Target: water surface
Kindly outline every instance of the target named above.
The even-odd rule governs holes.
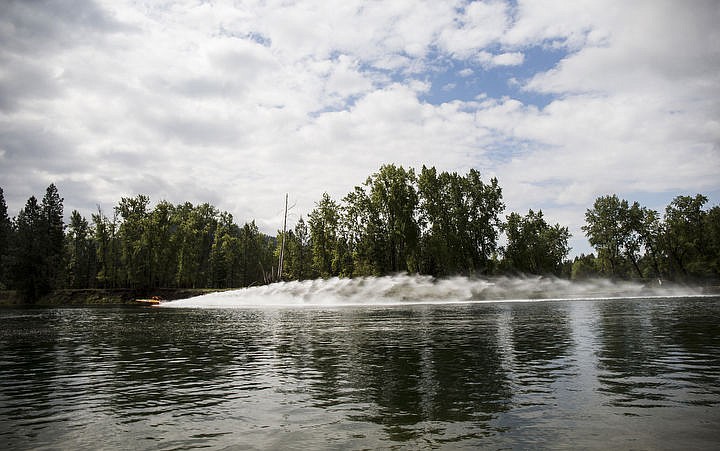
[[[416,449],[421,448],[718,449],[720,438],[720,297],[623,299],[477,303],[368,305],[215,309],[101,308],[0,310],[0,443],[11,449],[47,448],[58,449],[183,449],[204,447],[214,449]]]

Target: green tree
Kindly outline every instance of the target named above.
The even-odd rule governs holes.
[[[178,228],[175,212],[175,207],[167,201],[160,201],[146,218],[141,240],[143,244],[149,248],[148,281],[151,287],[170,287],[174,286],[177,269],[177,249],[176,244],[173,240],[173,235]]]
[[[626,262],[627,264],[626,254],[631,255],[636,251],[635,242],[633,235],[633,227],[636,225],[627,201],[619,199],[616,194],[611,196],[603,196],[595,200],[593,208],[586,211],[586,225],[582,227],[591,244],[598,252],[598,259],[601,270],[612,277],[627,275]]]
[[[658,212],[644,207],[641,210],[641,216],[639,234],[645,253],[642,259],[647,268],[644,272],[646,276],[651,276],[659,278],[663,277],[663,270],[661,266],[663,259],[663,242],[664,226],[660,220]]]
[[[626,276],[633,272],[640,277],[668,277],[673,279],[706,278],[717,273],[713,262],[717,262],[717,253],[713,247],[715,232],[708,211],[702,210],[708,198],[700,194],[694,196],[677,196],[665,209],[664,221],[660,221],[658,213],[641,206],[636,202],[631,205],[614,195],[601,197],[596,200],[593,208],[586,212],[586,224],[583,228],[591,243],[598,251],[598,260],[604,272],[612,276]]]
[[[492,271],[493,258],[496,253],[500,226],[500,215],[504,209],[501,190],[496,179],[492,178],[488,185],[483,182],[478,171],[472,170],[464,176],[445,172],[438,174],[435,168],[423,167],[418,182],[420,202],[420,223],[423,229],[422,244],[422,271],[435,275],[447,275],[459,273],[469,274],[488,273]]]
[[[47,239],[46,234],[47,230],[40,205],[35,197],[31,196],[16,218],[16,226],[17,232],[14,265],[13,269],[15,284],[26,300],[33,302],[52,289],[46,268],[46,249]]]
[[[11,258],[11,254],[14,231],[12,222],[9,217],[3,191],[0,187],[0,289],[6,289],[11,285],[10,276]]]
[[[313,270],[312,251],[308,226],[301,216],[294,229],[286,232],[285,243],[283,278],[285,280],[304,280],[313,277]],[[278,232],[275,259],[279,257],[281,242],[282,244],[282,232]]]
[[[273,251],[276,245],[275,241],[270,239],[261,233],[253,220],[249,223],[245,223],[240,232],[240,243],[241,249],[240,268],[240,280],[241,286],[247,286],[261,284],[265,282],[274,262]]]
[[[507,218],[507,222],[504,226],[508,242],[503,252],[506,265],[516,271],[534,274],[551,274],[560,275],[563,269],[563,264],[570,249],[568,245],[570,234],[567,227],[562,227],[558,224],[552,226],[545,221],[542,211],[535,212],[531,209],[525,217],[513,212]]]
[[[644,250],[644,245],[647,241],[643,238],[648,234],[644,230],[647,216],[645,208],[641,208],[637,201],[626,207],[622,213],[624,238],[623,243],[624,255],[630,262],[636,273],[639,278],[643,278],[644,276],[639,264],[640,259]]]
[[[383,235],[385,244],[379,265],[383,273],[403,271],[417,272],[420,230],[417,220],[416,213],[418,206],[418,195],[416,187],[417,180],[413,170],[390,164],[381,166],[379,172],[370,176],[365,182],[365,186],[368,191],[369,207],[372,211],[370,217],[377,217],[380,230],[376,231]]]
[[[93,286],[95,276],[94,272],[95,252],[90,226],[88,222],[77,210],[73,210],[71,214],[66,240],[67,244],[67,285],[73,288],[88,288]]]
[[[574,280],[578,280],[597,277],[600,275],[596,259],[594,254],[584,255],[586,254],[582,254],[576,257],[573,261],[571,272],[571,278]]]
[[[337,266],[333,264],[338,238],[338,230],[340,218],[340,207],[335,201],[331,199],[328,193],[323,193],[321,200],[317,202],[315,208],[308,217],[310,240],[312,252],[312,268],[319,276],[325,278],[338,275],[339,272]]]
[[[95,244],[97,264],[96,279],[98,286],[105,288],[115,288],[119,286],[120,254],[120,246],[117,234],[118,229],[117,212],[116,210],[111,221],[103,212],[102,209],[98,206],[98,212],[92,215],[93,229]]]
[[[706,212],[703,234],[707,241],[707,266],[708,272],[716,278],[720,278],[720,206],[715,206]]]
[[[295,241],[295,247],[293,251],[293,263],[291,267],[292,272],[296,279],[303,280],[316,277],[312,265],[312,244],[308,225],[301,216],[294,229]]]
[[[151,249],[149,243],[145,239],[148,220],[149,197],[141,194],[131,198],[123,197],[115,209],[122,220],[119,229],[122,272],[124,286],[134,288],[139,287],[146,288],[150,286]]]
[[[227,268],[227,262],[230,257],[227,253],[228,252],[229,242],[233,237],[229,236],[227,232],[219,230],[213,243],[210,256],[211,270],[211,277],[209,286],[213,288],[224,288],[229,287],[231,283],[230,281],[231,277],[228,273]]]
[[[336,245],[334,259],[335,265],[340,269],[334,274],[369,275],[378,275],[402,271],[418,271],[419,239],[420,233],[417,218],[418,196],[416,186],[416,179],[413,169],[407,170],[400,166],[384,165],[379,171],[367,178],[363,186],[358,186],[343,199],[343,210],[340,234],[342,238]],[[313,246],[317,246],[314,235],[312,235]],[[311,217],[311,231],[313,222]]]
[[[178,261],[177,284],[181,287],[203,287],[210,283],[211,277],[211,267],[210,256],[217,226],[217,219],[218,211],[212,206],[206,203],[194,207],[188,202],[176,208],[178,228],[174,235],[175,243],[178,247]]]
[[[423,166],[418,179],[419,205],[419,223],[422,229],[421,238],[421,271],[436,276],[449,274],[459,269],[452,262],[451,250],[457,241],[457,235],[454,222],[447,210],[449,203],[447,197],[448,192],[444,182],[438,176],[437,171],[434,167],[430,168]],[[453,174],[453,178],[457,178],[457,174]],[[446,172],[444,178],[448,177]],[[455,248],[456,253],[459,248]]]
[[[382,264],[387,242],[378,211],[374,208],[368,195],[362,187],[356,186],[353,191],[343,198],[343,213],[341,217],[340,238],[337,243],[336,262],[342,263],[337,275],[352,276],[358,276],[381,275],[384,271]]]
[[[41,220],[42,226],[41,237],[44,247],[44,257],[43,268],[50,290],[61,287],[64,267],[64,237],[63,200],[59,195],[58,191],[55,185],[51,183],[47,188],[40,205],[41,211]]]
[[[665,209],[665,221],[664,246],[669,258],[670,273],[675,277],[685,278],[693,276],[708,276],[708,270],[707,266],[708,244],[705,235],[705,225],[706,213],[702,208],[707,201],[705,196],[698,194],[694,196],[677,196]]]
[[[238,280],[237,270],[241,256],[240,248],[240,235],[239,228],[235,225],[231,214],[224,212],[219,217],[216,231],[211,250],[210,258],[211,270],[211,281],[210,286],[217,288],[226,288],[240,286]]]
[[[481,179],[480,173],[476,169],[471,169],[466,176],[466,183],[468,195],[469,218],[469,237],[473,254],[472,272],[489,273],[492,269],[492,260],[498,249],[497,243],[500,229],[500,215],[506,206],[502,201],[502,191],[496,178],[491,178],[490,183],[486,185]]]

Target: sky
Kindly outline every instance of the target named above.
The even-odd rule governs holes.
[[[661,212],[676,195],[706,194],[709,208],[720,200],[720,7],[717,1],[612,0],[448,1],[429,0],[355,1],[240,0],[236,1],[104,0],[0,1],[0,183],[11,215],[15,216],[31,195],[41,198],[50,182],[57,184],[67,214],[76,209],[89,218],[99,207],[109,216],[121,197],[147,194],[154,206],[158,201],[208,203],[233,214],[237,223],[254,220],[263,232],[274,234],[282,225],[285,192],[291,200],[290,225],[310,212],[325,191],[338,201],[386,163],[419,169],[424,165],[463,174],[475,167],[485,179],[498,178],[508,213],[542,209],[548,221],[570,227],[572,255],[591,250],[582,231],[585,213],[597,197],[611,193]]]

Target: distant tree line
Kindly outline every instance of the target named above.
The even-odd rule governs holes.
[[[658,212],[642,206],[637,202],[631,203],[614,195],[603,196],[596,199],[592,208],[586,211],[586,223],[583,230],[598,254],[584,255],[576,258],[572,267],[572,277],[579,278],[598,275],[615,278],[654,278],[685,281],[709,279],[717,280],[720,276],[720,206],[704,209],[708,199],[700,193],[694,196],[676,196],[666,208],[662,217]]]
[[[59,288],[102,288],[211,287],[215,288],[240,287],[264,283],[273,263],[274,239],[262,234],[254,222],[237,225],[229,213],[220,211],[208,204],[194,205],[187,203],[175,205],[163,200],[150,210],[149,198],[144,195],[121,199],[109,218],[101,209],[88,220],[75,211],[70,214],[69,224],[63,224],[63,201],[54,185],[50,185],[39,205],[33,195],[15,219],[9,219],[3,193],[0,188],[0,288],[20,290],[30,301]]]
[[[172,204],[163,200],[152,208],[146,195],[122,198],[107,216],[100,208],[89,220],[74,210],[64,225],[62,200],[55,185],[50,185],[40,202],[32,195],[15,218],[9,218],[3,192],[0,187],[0,289],[16,289],[32,300],[58,288],[233,288],[261,284],[276,280],[278,256],[283,251],[283,280],[386,275],[401,272],[427,274],[439,277],[455,275],[535,274],[577,278],[589,277],[690,279],[718,277],[720,248],[720,207],[704,210],[705,196],[679,196],[667,207],[663,220],[656,212],[610,195],[598,198],[586,214],[585,234],[598,253],[569,259],[569,228],[549,223],[541,210],[501,217],[505,208],[497,178],[485,182],[474,168],[464,175],[423,166],[419,173],[396,165],[385,165],[337,202],[325,192],[306,218],[300,217],[294,228],[271,237],[260,232],[253,220],[238,226],[231,215],[208,204]]]

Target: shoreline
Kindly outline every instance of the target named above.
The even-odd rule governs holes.
[[[134,301],[137,299],[157,296],[164,300],[174,300],[183,299],[219,291],[227,291],[227,289],[213,289],[203,288],[197,289],[179,288],[138,289],[120,288],[114,289],[64,289],[56,290],[44,296],[32,303],[25,302],[17,291],[11,290],[0,291],[0,307],[26,307],[30,306],[41,307],[113,306],[128,306],[139,305]]]

